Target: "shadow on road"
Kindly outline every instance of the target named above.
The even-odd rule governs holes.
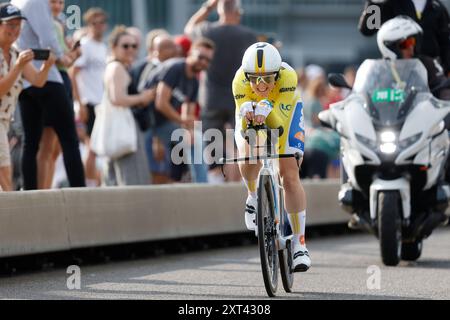
[[[450,260],[429,259],[423,259],[425,260],[421,260],[414,262],[409,262],[405,264],[405,267],[411,268],[415,268],[436,269],[446,269],[450,270]]]

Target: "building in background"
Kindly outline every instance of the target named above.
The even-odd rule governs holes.
[[[252,28],[263,34],[276,35],[277,40],[283,43],[283,55],[296,67],[311,63],[321,64],[331,69],[335,69],[344,65],[360,62],[364,58],[377,56],[375,38],[364,38],[357,29],[358,20],[364,4],[362,0],[242,0],[245,13],[243,24]],[[154,28],[164,28],[173,34],[180,34],[189,18],[205,0],[132,0],[128,1],[118,0],[66,0],[66,6],[79,5],[82,13],[88,8],[94,6],[103,7],[110,15],[110,26],[117,24],[135,25],[145,32]],[[446,5],[450,10],[450,0],[441,0]]]

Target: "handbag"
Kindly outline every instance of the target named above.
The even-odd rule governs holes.
[[[99,156],[107,157],[114,160],[137,151],[137,132],[136,123],[132,111],[128,108],[113,105],[108,96],[108,90],[105,85],[105,91],[100,105],[95,107],[96,117],[91,137],[91,148],[93,152]]]

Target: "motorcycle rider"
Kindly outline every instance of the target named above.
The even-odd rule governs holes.
[[[369,8],[375,6],[379,8],[380,15],[379,19],[382,24],[395,17],[401,15],[406,15],[420,25],[423,31],[423,46],[420,47],[418,52],[438,60],[444,68],[444,72],[446,76],[450,76],[450,20],[448,12],[445,6],[438,0],[366,0],[365,7],[359,22],[359,29],[362,34],[366,36],[371,36],[377,33],[377,28],[370,26],[371,22],[373,22],[374,14]]]
[[[437,60],[423,54],[419,54],[422,41],[423,31],[419,24],[407,16],[397,16],[383,24],[378,33],[377,38],[378,47],[384,58],[393,61],[396,59],[411,59],[416,58],[420,60],[426,68],[428,75],[428,83],[430,89],[436,88],[441,84],[446,81],[444,70]],[[435,93],[436,97],[443,100],[450,100],[450,89],[443,89]]]
[[[429,57],[422,54],[418,54],[422,41],[423,31],[419,24],[407,16],[398,16],[384,23],[378,32],[377,39],[378,46],[383,58],[393,60],[398,58],[405,59],[417,58],[422,62],[426,69],[428,74],[428,83],[431,90],[439,86],[447,80],[444,70],[437,60]],[[450,90],[447,86],[433,93],[438,99],[446,100],[450,100]],[[445,179],[450,185],[450,156],[447,160]],[[445,119],[446,128],[450,130],[450,114]]]

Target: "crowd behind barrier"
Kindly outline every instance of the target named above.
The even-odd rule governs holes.
[[[205,133],[209,129],[216,129],[222,132],[224,155],[235,153],[235,144],[226,140],[226,130],[234,128],[235,108],[231,87],[232,80],[239,67],[246,48],[257,41],[269,41],[282,52],[282,43],[255,32],[241,25],[242,11],[227,8],[227,0],[219,8],[216,1],[209,1],[188,21],[182,34],[174,35],[163,29],[150,30],[145,37],[140,29],[130,26],[114,26],[108,40],[104,38],[108,30],[108,15],[102,8],[90,8],[83,16],[84,27],[69,35],[62,18],[64,0],[13,0],[11,4],[3,3],[0,29],[1,89],[2,127],[0,131],[6,138],[0,144],[1,163],[0,184],[3,191],[34,190],[70,187],[130,186],[187,182],[218,184],[241,181],[237,166],[229,168],[225,178],[217,165],[218,155],[213,152],[207,160],[201,151],[201,163],[194,162],[194,152],[206,150]],[[326,70],[318,65],[308,65],[297,69],[306,125],[306,151],[300,175],[304,178],[319,179],[338,178],[340,173],[339,138],[337,134],[320,126],[317,114],[350,93],[331,87],[327,84]],[[38,61],[29,48],[50,49],[52,53],[46,62]],[[188,145],[178,156],[184,161],[174,161],[173,148],[181,142]],[[349,84],[353,84],[356,70],[353,65],[343,71]],[[207,22],[208,15],[217,8],[220,19],[213,22]],[[171,138],[176,129],[184,129],[184,135],[178,142]],[[122,116],[106,114],[106,105],[121,111]],[[46,82],[40,87],[30,76],[46,76]],[[141,61],[138,57],[138,52],[143,45],[148,55]],[[3,81],[9,78],[13,79],[9,88]],[[10,47],[12,55],[5,54],[4,50]],[[201,129],[194,125],[201,120]]]

